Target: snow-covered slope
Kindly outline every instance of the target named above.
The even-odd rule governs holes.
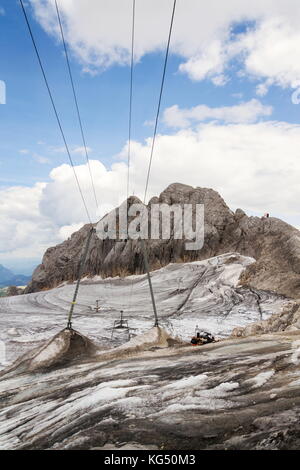
[[[153,328],[153,318],[146,277],[142,276],[111,280],[87,279],[83,282],[75,311],[74,326],[81,334],[63,329],[75,285],[71,284],[44,292],[0,300],[0,333],[6,344],[9,362],[26,349],[28,354],[0,373],[0,449],[142,449],[291,449],[299,447],[300,387],[300,331],[293,331],[240,339],[230,339],[199,347],[183,342],[192,336],[196,324],[218,335],[227,336],[232,327],[265,318],[284,307],[288,300],[274,294],[237,287],[240,274],[254,260],[232,253],[205,261],[183,264],[172,264],[151,274],[162,328]],[[111,328],[121,309],[129,321],[133,338],[128,343],[126,334],[118,333],[110,342]],[[98,298],[103,308],[97,313],[91,310]],[[98,349],[89,340],[98,343]],[[38,344],[43,338],[49,341]]]
[[[254,259],[231,253],[202,261],[179,264],[171,264],[152,273],[153,284],[160,322],[168,331],[184,340],[189,340],[194,333],[196,325],[218,336],[224,337],[229,335],[234,327],[241,326],[267,318],[273,313],[279,312],[287,300],[280,296],[266,292],[251,290],[238,286],[238,280],[245,267],[252,263]],[[125,342],[128,338],[126,333],[116,333],[111,343],[112,323],[120,317],[120,310],[124,310],[124,316],[128,320],[132,335],[140,334],[152,327],[154,321],[147,280],[145,275],[136,275],[125,278],[117,278],[101,280],[100,278],[86,279],[81,284],[73,321],[74,328],[102,346],[111,346]],[[6,359],[10,364],[19,355],[36,345],[43,340],[48,339],[65,327],[75,285],[67,284],[52,290],[21,296],[0,299],[0,340],[4,341],[6,346]],[[100,301],[101,309],[97,314],[94,310],[96,300]]]
[[[179,346],[138,351],[134,355],[111,358],[105,355],[41,372],[24,371],[0,378],[0,449],[89,449],[102,448],[111,449],[124,448],[181,449],[298,449],[300,442],[300,368],[300,331],[241,339],[232,339],[201,347]],[[154,339],[152,333],[143,338],[148,343]]]

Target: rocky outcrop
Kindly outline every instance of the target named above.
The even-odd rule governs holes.
[[[255,258],[256,262],[246,269],[241,278],[241,285],[266,290],[271,290],[290,297],[298,297],[300,285],[300,232],[281,220],[274,218],[263,219],[256,217],[249,217],[240,209],[233,213],[218,193],[212,189],[193,187],[176,183],[171,185],[157,197],[153,198],[149,203],[148,208],[151,203],[204,204],[205,210],[205,236],[203,249],[195,251],[185,251],[185,240],[174,240],[173,234],[169,240],[150,240],[146,243],[152,271],[171,262],[185,262],[205,259],[229,252],[235,252]],[[82,229],[72,235],[70,239],[55,247],[50,248],[46,251],[41,265],[36,268],[31,282],[26,290],[27,293],[54,287],[65,281],[72,281],[76,278],[82,249],[91,225],[85,225]],[[144,272],[144,264],[140,241],[126,241],[100,240],[93,234],[84,273],[91,276],[99,274],[105,277]],[[129,205],[140,201],[136,198],[132,197],[127,200]]]
[[[24,290],[25,289],[19,288],[16,286],[10,286],[7,288],[6,295],[9,296],[15,296],[23,294]]]
[[[258,322],[252,323],[243,328],[244,327],[239,327],[234,329],[231,336],[234,337],[245,337],[270,333],[280,332],[287,331],[293,331],[300,330],[300,306],[298,302],[291,302],[287,305],[286,305],[282,312],[278,314],[274,314],[269,318],[265,320]]]

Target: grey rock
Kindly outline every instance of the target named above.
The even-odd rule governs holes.
[[[253,323],[243,328],[239,327],[235,328],[232,333],[232,337],[246,337],[264,334],[271,333],[286,331],[295,331],[300,329],[300,323],[299,319],[300,311],[299,303],[295,301],[296,302],[290,302],[285,305],[281,313],[274,314],[269,318],[263,321]]]

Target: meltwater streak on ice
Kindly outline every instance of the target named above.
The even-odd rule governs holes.
[[[151,273],[162,327],[168,330],[172,335],[186,341],[190,340],[196,325],[221,337],[229,336],[235,326],[242,326],[260,320],[256,296],[246,288],[238,287],[238,280],[244,268],[255,261],[251,258],[231,253],[206,260],[179,264],[172,264]],[[129,322],[132,336],[143,333],[153,326],[153,315],[149,297],[146,275],[135,275],[125,278],[102,279],[98,277],[83,280],[74,314],[74,328],[102,347],[119,346],[127,341],[127,335],[120,332],[114,335],[114,342],[110,342],[112,324],[120,317],[120,310],[124,310],[124,316]],[[64,328],[66,315],[69,308],[70,296],[74,289],[74,284],[65,284],[52,290],[20,296],[0,299],[0,340],[4,340],[6,347],[6,360],[10,363],[20,355],[54,336]],[[264,318],[280,311],[286,300],[280,296],[260,291],[262,309]],[[100,313],[94,311],[96,300],[100,300]],[[133,283],[132,298],[130,294]]]

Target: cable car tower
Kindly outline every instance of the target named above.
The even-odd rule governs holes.
[[[130,329],[128,324],[128,320],[124,319],[123,313],[124,313],[122,309],[120,312],[120,318],[119,320],[115,320],[114,323],[112,330],[111,339],[112,340],[117,329],[118,330],[126,332],[127,332],[128,338],[129,341],[130,337]]]

